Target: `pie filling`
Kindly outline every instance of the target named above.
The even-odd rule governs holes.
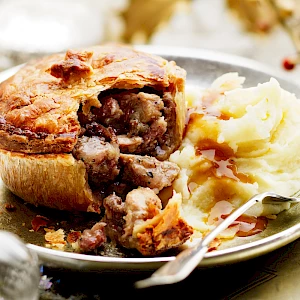
[[[75,158],[84,162],[87,170],[89,184],[104,209],[104,218],[100,221],[105,222],[107,226],[95,225],[98,230],[91,229],[88,234],[82,234],[80,241],[80,251],[88,251],[86,245],[91,245],[90,250],[96,247],[91,241],[95,239],[95,243],[100,243],[93,233],[99,235],[99,230],[105,232],[114,241],[128,248],[137,248],[143,255],[153,255],[183,243],[190,235],[192,231],[190,227],[178,217],[174,216],[173,223],[166,229],[165,238],[160,231],[158,239],[153,232],[150,233],[151,241],[147,240],[148,246],[143,245],[146,241],[142,240],[141,234],[149,229],[153,231],[159,222],[141,229],[140,235],[134,233],[135,227],[164,214],[161,201],[157,194],[164,188],[170,186],[179,173],[179,168],[176,164],[166,160],[174,150],[173,135],[176,118],[175,104],[168,92],[158,92],[151,88],[122,90],[113,89],[99,95],[100,108],[92,107],[90,111],[86,116],[80,106],[78,117],[81,127],[81,132],[72,153]],[[175,229],[183,235],[181,239],[164,239]],[[165,244],[157,248],[158,243]],[[157,238],[160,242],[153,242]]]

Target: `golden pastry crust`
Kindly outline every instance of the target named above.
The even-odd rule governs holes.
[[[93,195],[87,181],[87,176],[86,169],[83,162],[75,160],[71,154],[26,154],[8,151],[4,150],[0,150],[0,162],[1,176],[3,181],[12,192],[27,202],[37,205],[41,205],[63,210],[88,211],[95,212],[99,212],[99,204]]]
[[[11,78],[0,84],[0,148],[12,151],[18,151],[26,153],[67,153],[71,151],[76,143],[80,130],[77,114],[80,104],[84,113],[88,114],[91,107],[101,107],[98,96],[101,92],[110,89],[129,89],[151,87],[166,92],[170,92],[176,104],[177,123],[172,130],[172,141],[175,149],[179,145],[184,128],[185,108],[182,98],[184,93],[185,77],[185,71],[179,67],[173,62],[169,62],[160,57],[135,50],[130,47],[117,45],[104,45],[76,51],[70,50],[65,54],[57,54],[40,59],[26,65]]]

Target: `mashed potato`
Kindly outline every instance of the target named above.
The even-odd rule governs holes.
[[[181,169],[180,175],[174,183],[174,189],[182,194],[182,208],[184,217],[194,229],[200,232],[205,232],[212,229],[220,220],[220,216],[229,214],[233,209],[241,205],[255,194],[266,191],[271,191],[285,195],[291,195],[300,189],[300,101],[292,94],[282,89],[277,81],[273,78],[268,82],[249,88],[242,88],[245,78],[239,77],[237,73],[228,73],[216,79],[208,89],[201,91],[194,87],[187,89],[188,115],[189,115],[185,138],[180,149],[171,155],[170,161],[177,163]],[[258,203],[247,212],[248,215],[261,216],[276,214],[285,209],[289,209],[289,204],[279,205],[262,205]],[[223,235],[234,236],[237,230],[226,231]]]

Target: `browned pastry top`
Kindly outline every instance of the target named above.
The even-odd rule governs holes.
[[[135,50],[128,46],[114,45],[102,45],[80,50],[70,50],[65,54],[57,54],[39,59],[27,64],[12,77],[0,84],[0,148],[28,153],[57,153],[70,152],[76,143],[80,128],[77,112],[81,104],[83,113],[88,113],[91,106],[101,107],[98,97],[99,93],[108,89],[127,89],[140,88],[147,86],[163,91],[165,87],[172,88],[172,80],[181,81],[184,85],[185,72],[173,62],[169,62],[160,57]]]

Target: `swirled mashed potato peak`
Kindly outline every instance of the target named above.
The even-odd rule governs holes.
[[[226,216],[235,208],[241,205],[256,193],[271,191],[285,195],[290,195],[299,190],[300,174],[300,101],[294,95],[281,88],[277,80],[272,77],[269,81],[250,88],[243,88],[244,78],[235,73],[227,73],[215,80],[209,88],[203,91],[194,87],[187,90],[188,112],[189,116],[185,136],[181,148],[171,155],[170,160],[177,163],[181,169],[179,177],[174,182],[174,189],[182,194],[183,201],[182,206],[183,214],[186,219],[197,231],[205,232],[213,228],[220,220],[222,216]],[[289,208],[289,204],[279,205],[262,205],[258,203],[247,212],[248,215],[256,216],[276,215],[281,211]],[[240,228],[234,226],[223,233],[223,237],[233,237]]]

